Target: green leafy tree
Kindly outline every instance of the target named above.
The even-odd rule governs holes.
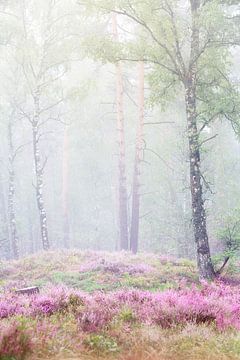
[[[96,47],[90,46],[90,52],[111,62],[122,60],[135,61],[141,60],[151,65],[150,82],[153,91],[152,102],[170,104],[173,98],[183,99],[185,104],[187,124],[187,136],[189,147],[189,166],[192,207],[192,219],[197,252],[197,260],[200,278],[213,279],[216,274],[214,270],[210,253],[203,188],[207,183],[201,171],[201,152],[204,144],[213,138],[206,138],[203,134],[203,130],[213,122],[222,118],[226,118],[234,123],[239,113],[239,96],[237,87],[231,79],[231,47],[239,44],[239,22],[236,17],[231,16],[231,8],[236,11],[235,2],[219,1],[190,0],[183,4],[177,0],[147,0],[143,2],[122,0],[114,1],[115,0],[99,1],[90,0],[83,2],[90,12],[94,12],[95,16],[108,14],[114,12],[129,20],[129,29],[133,32],[133,36],[123,40],[118,48],[107,35],[103,40],[91,38]]]

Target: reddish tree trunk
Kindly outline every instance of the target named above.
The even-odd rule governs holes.
[[[119,217],[119,233],[120,237],[119,241],[120,245],[120,250],[128,250],[128,218],[127,201],[128,203],[127,194],[126,167],[125,134],[124,123],[123,100],[124,89],[123,86],[123,81],[122,66],[119,61],[116,65],[116,91],[117,113],[117,120],[118,142],[119,153],[118,160],[118,202],[119,211],[118,209]],[[116,15],[114,14],[112,18],[113,20],[113,33],[116,41],[118,41],[118,32]]]
[[[63,152],[62,176],[62,193],[63,215],[63,241],[64,247],[69,248],[69,234],[70,230],[69,219],[69,140],[68,127],[66,126],[64,131]]]
[[[130,244],[130,248],[133,253],[136,254],[138,250],[139,239],[140,203],[140,169],[143,153],[143,138],[144,116],[144,63],[140,61],[139,66],[139,117],[138,128],[137,132],[135,153],[134,170],[133,176],[132,195],[132,214],[131,223]]]

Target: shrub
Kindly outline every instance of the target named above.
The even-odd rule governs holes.
[[[163,327],[168,327],[176,325],[184,325],[191,322],[200,323],[207,323],[211,322],[215,323],[220,330],[230,327],[240,329],[240,298],[239,285],[229,285],[220,281],[212,284],[203,283],[200,288],[195,287],[176,290],[172,289],[162,292],[156,293],[152,293],[148,291],[134,290],[124,290],[108,293],[104,293],[98,292],[91,295],[82,293],[69,289],[55,288],[46,290],[45,294],[39,294],[30,296],[26,296],[7,293],[0,295],[0,314],[1,318],[7,318],[16,315],[26,315],[30,317],[45,316],[50,316],[56,313],[61,312],[72,311],[75,315],[80,327],[83,331],[92,332],[102,329],[107,325],[111,323],[112,319],[120,314],[126,318],[131,317],[131,312],[136,318],[136,320],[144,323],[157,324]],[[128,313],[123,309],[128,309]]]
[[[132,323],[136,321],[136,317],[131,308],[123,308],[120,312],[118,317],[119,319],[120,320],[124,322]]]
[[[1,327],[0,338],[0,359],[5,360],[20,360],[24,359],[27,354],[31,352],[33,347],[29,332],[27,330],[24,326],[18,323],[14,322],[10,324]]]
[[[116,341],[112,338],[108,336],[103,335],[91,334],[85,341],[85,345],[91,349],[99,354],[106,353],[114,353],[119,351],[118,345]]]
[[[113,262],[105,261],[103,258],[102,260],[94,261],[96,260],[83,264],[80,268],[80,272],[98,271],[107,272],[112,274],[121,275],[127,273],[131,275],[148,273],[153,271],[153,267],[149,265],[145,264],[125,264],[122,262]]]
[[[222,243],[223,247],[223,253],[218,256],[222,257],[221,256],[226,258],[227,257],[231,258],[236,256],[240,249],[240,209],[234,209],[230,215],[226,216],[224,220],[224,224],[221,230],[217,234]]]

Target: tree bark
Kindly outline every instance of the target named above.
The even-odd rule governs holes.
[[[197,71],[197,60],[199,53],[199,25],[198,27],[200,0],[191,0],[192,27],[191,50],[189,69],[185,81],[185,96],[188,132],[189,151],[190,169],[190,180],[192,204],[192,210],[194,234],[197,250],[197,261],[200,278],[207,279],[213,279],[215,276],[213,265],[211,259],[206,220],[206,214],[204,205],[201,172],[200,168],[201,164],[198,129],[197,124],[196,97]]]
[[[5,198],[5,193],[6,193],[4,188],[3,181],[2,177],[0,177],[0,256],[1,260],[3,258],[7,260],[10,260],[11,256],[10,255],[11,249],[10,238],[8,222],[7,211],[6,203]]]
[[[120,250],[128,250],[128,218],[127,201],[128,203],[127,194],[126,167],[126,161],[125,138],[124,118],[123,105],[123,95],[124,91],[123,86],[123,80],[122,67],[121,62],[116,62],[116,90],[117,112],[117,120],[118,142],[119,155],[118,156],[118,199],[119,227],[119,240]],[[113,27],[113,34],[116,41],[118,41],[118,36],[117,19],[114,13],[112,17]]]
[[[132,195],[132,214],[131,221],[130,244],[130,249],[135,255],[138,251],[139,239],[139,233],[140,211],[140,174],[141,170],[140,169],[143,153],[143,138],[144,116],[144,63],[140,61],[139,66],[139,118],[137,134],[136,141],[135,153],[134,170],[133,176]]]
[[[36,197],[40,220],[40,225],[42,244],[44,250],[49,250],[50,246],[48,235],[47,216],[43,198],[43,176],[44,168],[45,164],[41,161],[39,145],[39,132],[40,110],[40,93],[38,87],[34,94],[34,117],[32,121],[33,148],[34,162],[35,167],[36,187],[35,185],[36,191]]]
[[[69,248],[70,229],[69,220],[69,190],[68,192],[69,186],[69,139],[68,128],[66,125],[64,131],[63,151],[63,155],[62,174],[62,191],[63,213],[63,244],[65,248]]]
[[[8,126],[8,135],[9,157],[9,161],[8,174],[9,178],[8,191],[8,217],[9,231],[11,248],[12,254],[14,259],[19,259],[19,240],[17,231],[15,211],[14,201],[15,193],[15,181],[14,160],[15,156],[14,155],[13,141],[12,130],[12,121],[10,118]]]

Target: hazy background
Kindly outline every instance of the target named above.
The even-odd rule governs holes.
[[[45,206],[47,213],[51,248],[64,248],[64,208],[69,220],[69,240],[68,247],[101,250],[114,250],[118,249],[117,158],[117,144],[115,90],[115,66],[92,60],[86,56],[85,49],[81,45],[82,37],[90,33],[109,30],[109,24],[99,25],[92,21],[83,20],[81,10],[74,1],[30,1],[2,2],[1,7],[0,89],[1,129],[0,156],[0,238],[1,242],[0,255],[1,259],[10,257],[8,223],[9,151],[8,127],[11,120],[13,145],[14,149],[18,149],[14,162],[15,178],[15,191],[14,202],[20,254],[24,255],[42,249],[39,224],[39,217],[36,202],[34,164],[32,146],[32,129],[28,117],[33,116],[33,99],[31,93],[36,81],[36,75],[42,60],[45,71],[42,79],[45,83],[41,89],[41,122],[39,143],[42,161],[47,160],[43,173]],[[194,257],[189,184],[188,146],[186,140],[185,107],[180,89],[178,99],[165,109],[160,106],[151,107],[149,101],[148,66],[146,66],[145,98],[145,122],[170,122],[156,125],[144,125],[146,148],[144,161],[141,165],[141,213],[139,247],[143,250],[189,257]],[[203,173],[209,183],[210,188],[205,190],[205,194],[210,242],[214,253],[219,249],[218,230],[225,226],[227,216],[239,207],[240,191],[239,181],[240,167],[240,146],[230,124],[218,121],[205,129],[207,136],[218,135],[206,144],[203,154]],[[126,132],[126,152],[129,207],[131,203],[131,190],[136,132],[138,118],[137,99],[137,69],[135,64],[124,63],[124,109]],[[237,78],[239,72],[233,65],[232,76]],[[236,51],[235,56],[239,60],[240,53]]]

